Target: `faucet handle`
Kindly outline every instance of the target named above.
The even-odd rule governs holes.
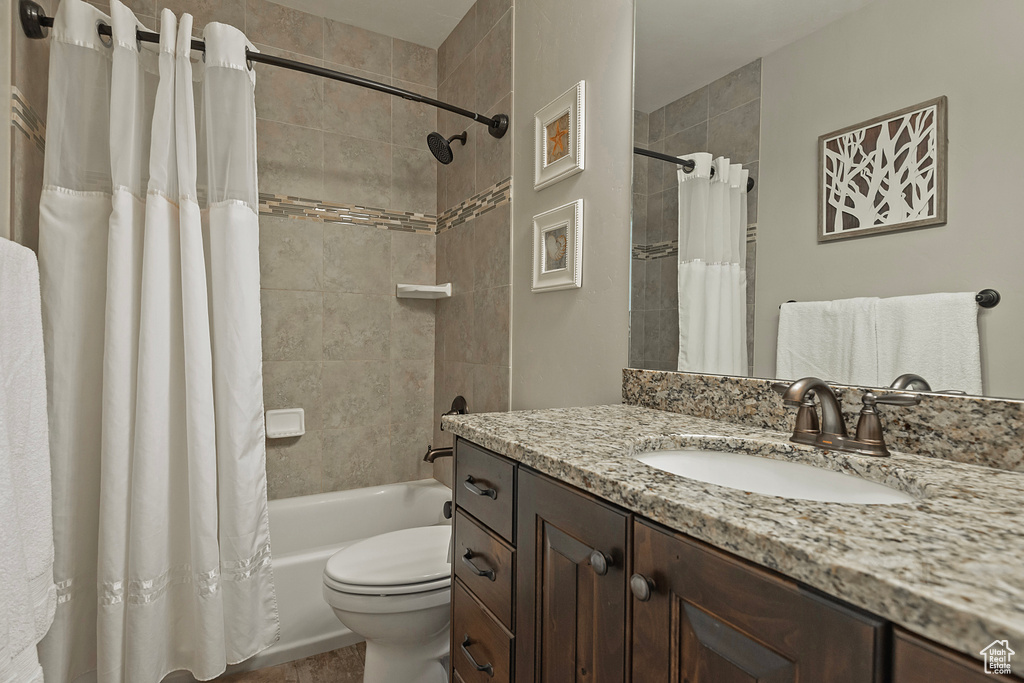
[[[903,393],[893,393],[878,395],[873,392],[869,391],[863,395],[862,402],[864,406],[873,406],[877,404],[882,404],[902,406],[907,406],[918,405],[921,400],[921,396],[917,394]]]

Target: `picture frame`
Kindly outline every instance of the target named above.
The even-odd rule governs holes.
[[[535,172],[534,189],[540,190],[584,170],[585,166],[585,80],[576,84],[535,114]]]
[[[583,227],[583,198],[534,216],[533,221],[533,246],[532,291],[541,292],[582,287]]]
[[[947,156],[948,148],[947,117],[948,101],[945,95],[819,136],[818,243],[945,224],[947,219]]]

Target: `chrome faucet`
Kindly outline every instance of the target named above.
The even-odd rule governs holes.
[[[807,377],[790,384],[776,383],[771,387],[780,394],[787,405],[800,407],[791,441],[827,449],[885,458],[890,454],[884,442],[884,436],[880,418],[875,406],[881,404],[909,406],[918,404],[921,399],[920,395],[897,393],[880,395],[870,391],[866,392],[862,399],[862,408],[854,438],[849,437],[839,400],[831,386],[819,378]],[[818,397],[821,408],[821,428],[816,431],[817,416],[814,409],[813,396]]]
[[[439,457],[450,457],[454,455],[452,447],[433,448],[429,443],[423,459],[425,462],[432,463]],[[469,414],[468,404],[464,396],[458,395],[452,402],[450,410],[442,414],[442,417],[452,415]],[[443,431],[443,421],[439,428]]]

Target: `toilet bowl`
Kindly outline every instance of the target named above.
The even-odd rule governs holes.
[[[449,557],[451,527],[442,525],[399,530],[365,539],[340,550],[329,559],[324,571],[323,596],[341,622],[366,640],[364,683],[442,683],[448,680],[442,659],[449,651],[449,615],[451,572]]]

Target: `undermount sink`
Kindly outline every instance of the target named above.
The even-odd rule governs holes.
[[[787,498],[821,502],[864,504],[895,504],[913,502],[914,498],[906,493],[876,482],[805,464],[740,453],[697,449],[665,450],[639,454],[635,458],[654,468],[687,478],[744,491]]]

